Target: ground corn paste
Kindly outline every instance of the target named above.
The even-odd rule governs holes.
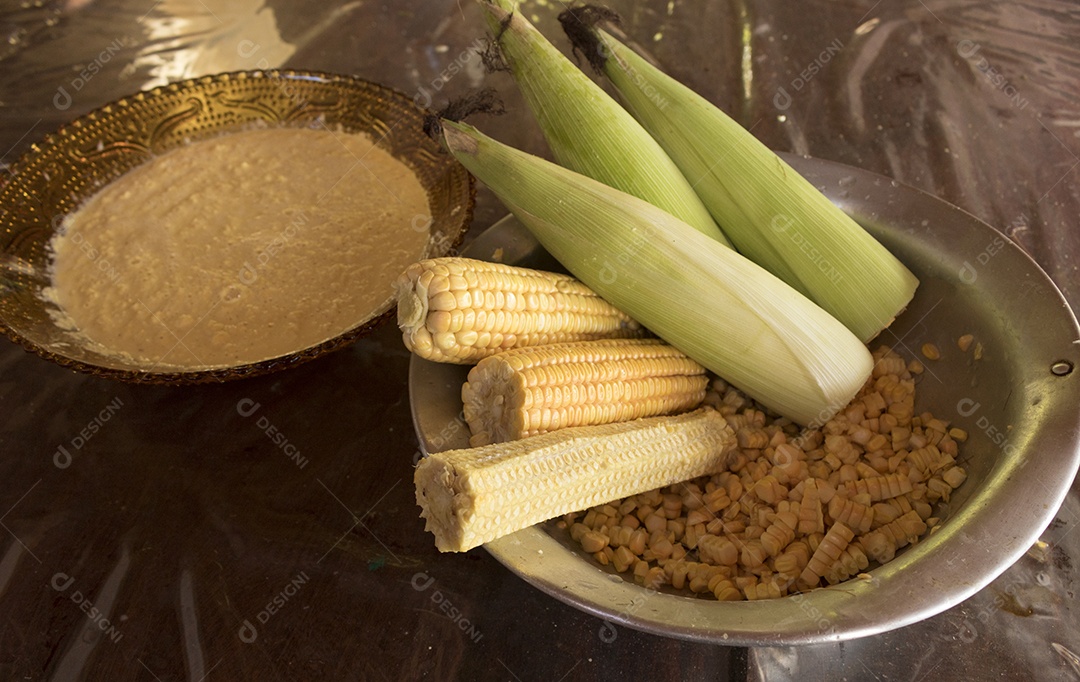
[[[310,129],[249,130],[187,145],[162,155],[111,182],[66,219],[53,241],[52,286],[48,294],[61,309],[62,323],[78,332],[90,346],[151,369],[201,369],[261,361],[318,344],[366,320],[393,296],[392,281],[407,265],[421,257],[428,240],[429,209],[426,194],[412,170],[362,135]]]

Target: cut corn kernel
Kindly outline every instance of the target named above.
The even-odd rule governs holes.
[[[818,584],[819,580],[840,557],[854,537],[854,533],[845,525],[841,523],[835,523],[828,531],[814,552],[799,578],[800,582],[808,586],[814,586]]]
[[[464,417],[471,430],[470,444],[476,446],[513,440],[573,426],[609,423],[684,411],[697,407],[703,399],[708,381],[704,368],[673,347],[654,339],[588,341],[517,348],[482,359],[470,372],[462,390]]]
[[[874,407],[883,395],[896,402],[914,404],[913,392],[894,395],[884,384],[911,380],[911,368],[878,350],[876,367],[887,367],[892,374],[879,375],[865,387],[857,400],[818,430],[800,433],[787,420],[764,418],[752,403],[720,381],[711,388],[705,404],[718,405],[731,427],[769,435],[769,445],[763,449],[747,448],[761,439],[744,437],[740,448],[731,455],[728,469],[712,476],[645,493],[587,511],[595,527],[617,527],[629,517],[635,522],[655,517],[650,546],[663,545],[665,558],[646,548],[644,536],[637,548],[627,545],[643,562],[658,562],[672,587],[694,592],[722,599],[775,598],[774,585],[782,595],[793,589],[812,589],[824,582],[831,585],[856,575],[866,581],[870,560],[887,562],[903,547],[941,526],[928,498],[941,497],[963,482],[967,473],[954,461],[957,453],[948,423],[925,413],[915,416],[903,431],[884,417],[867,418],[868,413],[880,414],[886,403]],[[790,486],[787,497],[767,504],[761,499],[762,483],[771,476],[778,480],[781,462],[821,463],[828,437],[844,434],[867,450],[855,463],[842,465],[835,475],[856,476],[837,490],[825,479],[810,480],[807,470],[783,485]],[[842,524],[858,536],[838,553],[834,537],[827,542],[824,530]],[[874,503],[871,493],[890,494],[896,486],[906,487],[894,475],[907,478],[911,491]],[[901,435],[917,449],[894,451],[892,441],[883,434]],[[799,529],[801,511],[821,513],[821,531],[815,514],[808,515],[809,529]],[[823,552],[803,581],[799,579],[818,550]],[[588,529],[576,524],[569,533],[579,541]],[[867,466],[878,459],[895,468]],[[830,448],[842,452],[841,444],[833,439]],[[725,579],[735,588],[717,589]],[[944,437],[935,446],[934,433]]]
[[[406,347],[424,359],[459,364],[470,364],[495,353],[515,347],[581,340],[640,336],[645,333],[639,324],[571,276],[457,257],[448,257],[420,261],[409,266],[396,281],[398,320]]]
[[[434,534],[439,551],[464,551],[547,519],[609,501],[724,469],[735,446],[735,435],[722,416],[710,407],[681,415],[660,417],[606,425],[569,428],[509,443],[432,454],[421,461],[415,471],[416,497],[428,530]]]

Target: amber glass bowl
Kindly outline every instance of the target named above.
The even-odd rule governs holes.
[[[13,341],[51,361],[79,371],[120,380],[151,383],[206,383],[246,377],[291,367],[347,345],[392,317],[394,303],[389,299],[348,331],[321,343],[264,361],[234,366],[186,371],[158,371],[88,348],[72,332],[57,326],[49,310],[55,307],[41,292],[49,283],[47,246],[65,216],[107,183],[157,155],[190,142],[263,125],[299,127],[324,126],[341,131],[369,133],[385,149],[412,168],[427,193],[431,215],[429,240],[422,257],[444,256],[459,244],[471,220],[475,190],[471,175],[422,132],[423,113],[407,95],[377,84],[351,77],[323,73],[291,71],[252,71],[216,75],[171,84],[121,99],[82,116],[35,145],[11,167],[8,182],[0,188],[0,327]]]

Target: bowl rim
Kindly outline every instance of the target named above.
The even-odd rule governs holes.
[[[25,350],[62,367],[93,376],[131,383],[183,385],[218,383],[276,372],[305,363],[349,345],[376,329],[394,316],[397,306],[392,303],[388,309],[366,321],[318,344],[280,356],[250,363],[186,371],[164,371],[124,369],[99,365],[61,355],[32,341],[11,326],[0,315],[0,332]],[[291,69],[258,69],[231,71],[179,80],[123,96],[94,108],[65,123],[33,143],[10,165],[5,179],[0,182],[0,193],[37,156],[65,139],[70,132],[96,120],[99,116],[112,110],[198,85],[209,85],[239,80],[268,79],[291,79],[332,83],[362,84],[424,111],[413,98],[401,90],[361,77],[315,70]],[[463,241],[474,216],[477,189],[475,177],[462,168],[467,180],[466,203],[461,217],[462,227],[446,245],[447,253],[455,253]]]

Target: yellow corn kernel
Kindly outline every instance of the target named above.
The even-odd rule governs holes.
[[[702,499],[705,504],[705,509],[709,512],[710,518],[714,518],[716,514],[728,507],[731,503],[731,498],[728,489],[723,487],[719,487],[711,491],[706,492]]]
[[[779,483],[774,475],[768,474],[756,482],[752,490],[757,498],[766,504],[773,505],[787,497],[787,488]]]
[[[826,571],[822,577],[831,585],[844,581],[868,567],[869,561],[866,555],[858,544],[854,542],[847,546],[840,555]]]
[[[912,483],[907,477],[897,473],[842,483],[842,488],[850,498],[857,494],[869,494],[872,501],[879,501],[896,497],[909,493],[912,489]]]
[[[794,540],[799,519],[795,512],[778,512],[772,522],[761,536],[760,540],[762,546],[770,557],[775,557]]]
[[[662,568],[657,566],[648,569],[644,577],[642,584],[646,589],[657,590],[668,583],[667,576]],[[640,562],[647,566],[649,565],[646,562]]]
[[[516,348],[484,358],[470,372],[461,392],[465,419],[472,433],[470,444],[475,446],[514,440],[573,426],[610,423],[684,411],[695,408],[703,401],[708,381],[704,368],[671,346],[654,339],[608,339]]]
[[[613,565],[619,573],[624,572],[636,563],[636,557],[625,547],[618,547],[615,551],[613,559]]]
[[[961,467],[957,466],[953,466],[942,474],[942,478],[944,482],[954,489],[958,488],[966,479],[967,475],[965,470]]]
[[[708,407],[681,415],[651,418],[622,423],[565,429],[514,442],[432,454],[422,460],[415,470],[416,497],[428,530],[433,533],[440,551],[463,551],[539,522],[608,501],[723,470],[735,445],[735,435],[720,414]]]
[[[796,540],[788,545],[784,552],[774,560],[774,567],[776,571],[787,579],[793,580],[798,577],[802,570],[807,564],[811,555],[810,547],[805,540]]]
[[[734,566],[739,560],[739,547],[728,538],[710,534],[706,534],[698,539],[697,548],[699,557],[704,564]]]
[[[739,447],[747,449],[763,449],[768,445],[770,438],[767,432],[762,429],[750,426],[745,426],[737,430],[737,438]]]
[[[765,582],[760,582],[747,588],[745,595],[747,600],[752,601],[762,599],[774,599],[783,596],[783,592],[775,581],[770,580]]]
[[[854,537],[854,533],[845,525],[841,523],[835,523],[821,541],[800,576],[799,581],[807,585],[816,585],[819,580],[847,547]]]
[[[891,537],[879,530],[876,530],[860,538],[860,543],[863,547],[866,554],[874,560],[882,564],[892,560],[894,558],[897,547]]]
[[[798,532],[805,534],[817,532],[824,532],[824,515],[818,487],[819,480],[811,477],[803,485],[802,498],[799,510],[799,517]]]
[[[711,590],[715,598],[720,601],[735,601],[743,599],[743,594],[729,578],[720,577],[715,583]]]
[[[830,502],[828,509],[830,515],[835,522],[843,523],[849,527],[858,534],[864,534],[871,530],[874,514],[873,508],[853,499],[843,498],[836,495]]]
[[[926,359],[933,360],[938,360],[941,356],[940,351],[937,346],[931,343],[925,343],[920,350]]]
[[[752,570],[761,567],[768,560],[768,555],[760,540],[748,540],[741,546],[739,563],[744,567]]]
[[[915,510],[910,510],[895,520],[864,536],[862,543],[867,555],[880,563],[884,563],[892,559],[895,551],[907,545],[910,541],[926,532],[927,528],[926,524]]]
[[[669,580],[672,587],[681,590],[687,585],[687,574],[690,568],[690,562],[679,561],[669,564],[671,567],[671,572]]]
[[[935,477],[927,481],[927,499],[932,502],[940,501],[948,502],[953,488],[941,478]]]
[[[572,276],[456,257],[422,260],[409,266],[395,282],[399,323],[406,348],[427,360],[470,365],[482,358],[513,347],[602,338],[640,337],[644,332],[640,325]]]

